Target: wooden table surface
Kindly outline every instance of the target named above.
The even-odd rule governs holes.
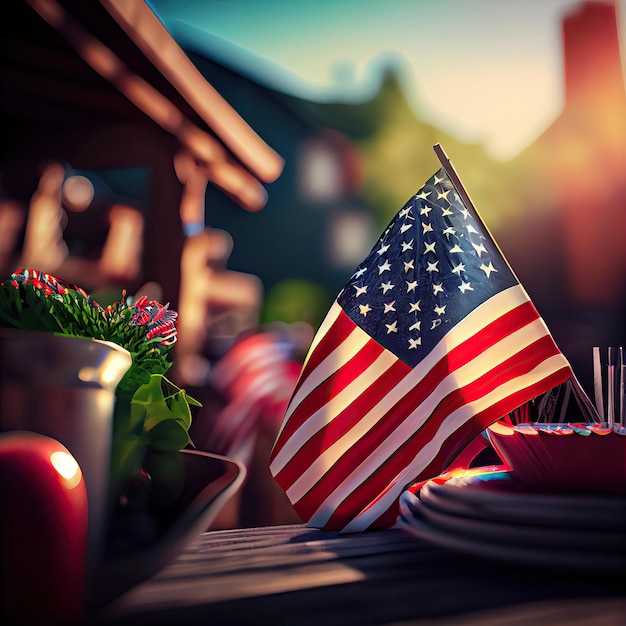
[[[151,578],[88,618],[90,624],[171,624],[178,626],[187,624],[297,626],[371,625],[380,624],[434,626],[478,625],[483,626],[559,625],[576,626],[626,626],[626,583],[618,576],[596,576],[513,566],[453,552],[396,529],[348,535],[312,529],[299,525],[209,531],[194,538],[176,559]]]

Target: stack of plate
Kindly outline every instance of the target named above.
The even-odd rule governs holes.
[[[408,488],[400,498],[400,526],[421,537],[447,547],[488,558],[521,564],[607,574],[626,571],[626,498],[624,494],[586,495],[535,493],[523,489],[510,470],[491,470],[464,477],[454,477],[442,483],[435,480],[428,482],[418,491]]]

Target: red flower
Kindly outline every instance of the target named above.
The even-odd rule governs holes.
[[[146,296],[141,296],[135,304],[135,311],[130,323],[137,325],[147,326],[146,338],[149,340],[161,337],[160,345],[172,345],[177,339],[177,332],[176,323],[178,315],[177,312],[169,310],[169,304],[163,305],[155,301],[149,301]]]
[[[101,308],[82,288],[44,272],[37,270],[21,268],[12,274],[10,282],[11,286],[17,288],[22,284],[29,283],[36,289],[43,291],[45,298],[56,294],[63,295],[69,291],[75,291],[85,298],[94,308]]]

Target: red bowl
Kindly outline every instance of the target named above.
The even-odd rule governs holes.
[[[561,430],[551,430],[548,424],[521,424],[514,427],[497,422],[488,427],[488,436],[494,448],[500,457],[513,471],[517,480],[528,488],[544,491],[603,493],[626,493],[626,436],[611,430],[598,428],[597,424],[563,424]]]

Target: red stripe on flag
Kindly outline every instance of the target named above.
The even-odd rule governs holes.
[[[396,522],[398,518],[399,514],[399,500],[397,497],[394,502],[395,506],[391,506],[368,528],[372,529],[382,529],[391,528]]]

